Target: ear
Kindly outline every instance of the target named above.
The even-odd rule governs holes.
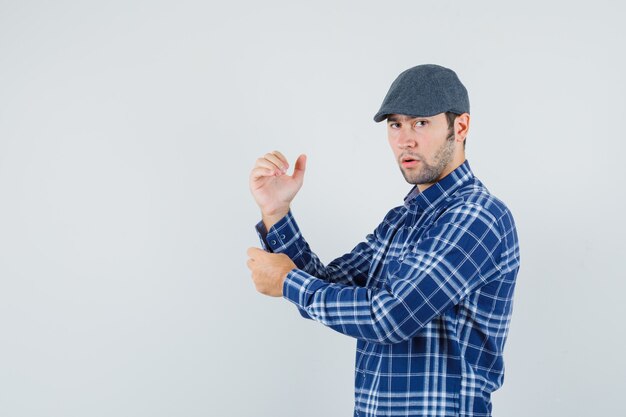
[[[469,113],[463,113],[456,118],[454,122],[454,130],[457,143],[458,142],[463,142],[467,136],[469,130],[470,124],[470,117]]]

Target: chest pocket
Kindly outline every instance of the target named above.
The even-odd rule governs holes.
[[[425,213],[405,213],[405,217],[398,222],[399,223],[390,229],[384,239],[386,242],[375,255],[373,261],[370,266],[369,276],[366,286],[372,288],[381,288],[386,282],[389,276],[397,272],[405,258],[414,253],[422,238],[427,229],[434,223],[441,213],[442,209]]]
[[[435,211],[425,214],[411,225],[407,226],[406,225],[407,233],[403,242],[400,258],[404,258],[414,253],[416,248],[419,244],[427,231],[439,217],[443,211],[441,208],[440,210]]]
[[[392,240],[382,262],[382,266],[376,280],[372,280],[372,286],[376,288],[381,288],[387,281],[389,277],[395,275],[400,269],[402,264],[406,258],[411,256],[415,253],[415,249],[419,244],[422,239],[425,232],[438,216],[434,213],[424,218],[423,218],[411,225],[401,227]]]

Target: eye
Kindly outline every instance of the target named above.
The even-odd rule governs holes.
[[[427,123],[427,121],[423,120],[419,120],[415,122],[415,126],[418,127],[422,127],[426,125]]]
[[[390,122],[389,125],[390,128],[395,129],[399,128],[399,123],[395,122]]]

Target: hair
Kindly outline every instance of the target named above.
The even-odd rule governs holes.
[[[454,127],[454,122],[459,115],[459,114],[451,112],[447,111],[449,112],[445,112],[446,120],[447,118],[448,129],[453,129]],[[467,136],[464,140],[463,144],[464,150],[467,140]]]

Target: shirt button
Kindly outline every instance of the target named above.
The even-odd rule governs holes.
[[[283,233],[280,237],[280,238],[284,240],[286,237]]]
[[[272,245],[276,245],[277,241],[276,243],[276,240],[272,240],[271,243]]]

